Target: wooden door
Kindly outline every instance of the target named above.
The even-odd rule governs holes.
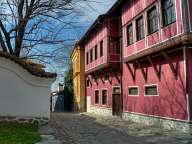
[[[112,99],[113,103],[112,109],[113,111],[113,115],[116,116],[120,116],[121,114],[121,98],[120,87],[115,87],[114,89],[113,87],[113,92],[112,97],[113,95],[113,101]]]

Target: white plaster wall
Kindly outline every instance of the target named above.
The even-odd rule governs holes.
[[[51,83],[56,79],[50,78],[41,78],[31,75],[28,71],[24,69],[16,63],[4,58],[0,58],[0,116],[4,116],[35,117],[44,117],[49,118],[50,116],[50,89]]]

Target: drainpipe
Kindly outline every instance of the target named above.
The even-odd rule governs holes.
[[[186,46],[184,46],[183,50],[184,48],[184,54],[185,68],[185,88],[186,102],[186,109],[188,117],[188,120],[190,123],[191,119],[191,108],[190,110],[191,106],[190,100],[189,89],[189,78],[188,80],[189,73],[188,69],[189,63],[188,65],[189,59],[189,48]]]
[[[189,2],[190,4],[189,0],[182,0],[181,3],[182,7],[181,12],[182,10],[182,21],[183,29],[184,33],[186,33],[190,32],[190,21],[189,23],[190,18],[189,20],[190,14],[188,13],[190,13],[189,9],[190,10]]]
[[[183,47],[185,66],[185,72],[186,70],[185,75],[186,75],[185,82],[185,87],[186,103],[186,108],[188,117],[188,121],[191,121],[191,108],[190,110],[191,106],[190,102],[189,87],[189,82],[188,78],[189,74],[188,68],[189,64],[188,66],[189,56],[189,50],[188,45],[187,47],[185,43],[184,45],[184,49]],[[190,33],[190,11],[189,11],[191,6],[188,4],[190,4],[189,0],[183,0],[181,1],[182,9],[182,18],[183,32],[186,33]]]
[[[119,43],[120,47],[120,78],[121,76],[120,81],[121,95],[121,118],[123,118],[123,80],[122,82],[123,77],[122,79],[123,73],[123,41],[122,37],[123,33],[122,28],[121,16],[119,19],[119,39],[120,45]]]

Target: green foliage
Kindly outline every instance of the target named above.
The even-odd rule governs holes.
[[[0,123],[0,144],[33,144],[40,141],[41,139],[40,134],[38,132],[38,125],[36,124],[20,124],[13,122],[4,122]]]
[[[66,71],[66,75],[64,79],[64,86],[65,84],[64,89],[64,96],[67,97],[67,101],[69,102],[65,103],[66,108],[71,111],[73,107],[74,92],[73,89],[73,72],[71,64],[67,72]]]

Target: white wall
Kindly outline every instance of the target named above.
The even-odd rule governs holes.
[[[42,78],[31,75],[28,71],[24,69],[16,63],[9,60],[1,57],[0,60],[0,116],[4,116],[35,117],[44,117],[49,118],[50,116],[50,89],[51,83],[56,79],[52,78]]]

